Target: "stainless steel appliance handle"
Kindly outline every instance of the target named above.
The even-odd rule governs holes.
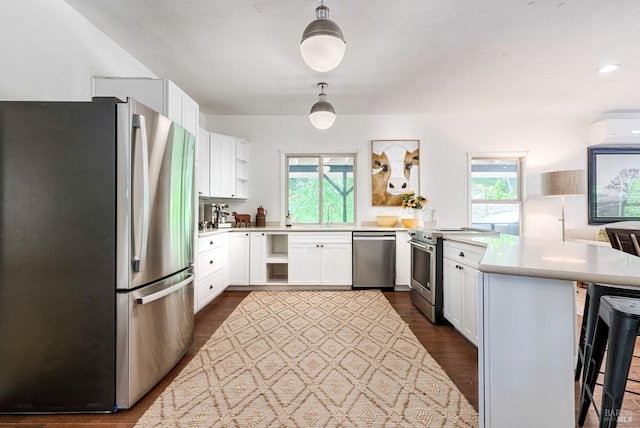
[[[353,236],[353,240],[394,240],[395,242],[395,236],[377,236],[379,237],[371,236]]]
[[[416,241],[410,240],[412,241],[408,241],[411,245],[423,250],[433,253],[435,250],[434,246],[432,245],[419,243]]]
[[[155,293],[136,299],[136,303],[143,305],[147,304],[162,298],[183,287],[189,283],[193,281],[193,274],[190,274],[186,279],[172,286]]]
[[[132,117],[133,145],[132,178],[132,243],[133,247],[132,256],[132,268],[133,272],[139,272],[144,271],[148,239],[149,217],[149,169],[148,146],[145,118],[143,115],[135,114]]]

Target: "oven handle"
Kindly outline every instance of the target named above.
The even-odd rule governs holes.
[[[418,243],[417,241],[411,240],[407,242],[409,243],[413,246],[431,253],[435,251],[435,249],[433,245],[429,244]]]

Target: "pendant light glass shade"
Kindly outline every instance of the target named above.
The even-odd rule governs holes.
[[[324,94],[324,88],[329,85],[325,83],[317,83],[321,88],[321,92],[319,95],[319,100],[312,107],[309,116],[311,122],[315,128],[323,130],[329,128],[334,124],[336,117],[335,111],[332,105],[326,101],[326,94]]]
[[[341,30],[337,24],[329,19],[329,10],[322,1],[320,6],[316,8],[316,19],[307,26],[303,33],[300,48],[302,56],[306,64],[315,71],[326,72],[335,68],[342,60],[344,56],[346,48],[346,44]]]

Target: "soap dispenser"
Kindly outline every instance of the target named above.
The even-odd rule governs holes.
[[[289,211],[288,212],[286,218],[286,223],[285,223],[287,227],[291,227],[292,225],[292,218]]]

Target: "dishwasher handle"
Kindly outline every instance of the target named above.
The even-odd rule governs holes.
[[[354,234],[353,238],[354,242],[356,240],[373,240],[377,241],[382,240],[387,240],[391,241],[391,240],[395,241],[395,236],[355,236]]]

